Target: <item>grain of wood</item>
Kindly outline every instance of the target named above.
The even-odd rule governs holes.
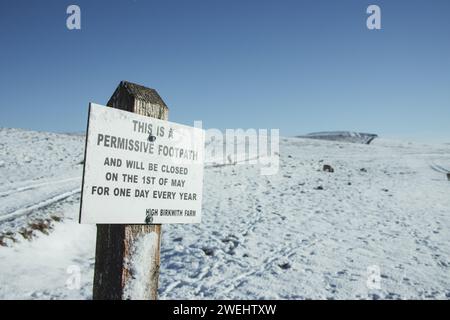
[[[157,296],[160,260],[161,225],[111,225],[103,224],[97,226],[97,235],[96,254],[93,295],[93,300],[116,300],[129,299],[156,300]],[[111,107],[136,113],[145,116],[168,120],[168,108],[159,95],[155,90],[125,81],[122,81],[114,92],[107,105]],[[142,238],[154,232],[157,236],[150,238],[155,242],[147,249],[152,251],[147,260],[139,263],[145,263],[138,268],[149,270],[144,274],[148,275],[148,287],[137,295],[124,294],[128,283],[134,279],[133,269],[130,262],[134,261],[135,246]]]

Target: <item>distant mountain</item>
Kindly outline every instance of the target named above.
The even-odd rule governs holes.
[[[324,140],[337,141],[341,141],[353,143],[370,144],[374,139],[378,137],[378,134],[362,133],[347,131],[331,131],[329,132],[322,132],[310,133],[306,135],[296,136],[302,138],[319,139]]]
[[[86,132],[84,131],[80,131],[78,132],[62,132],[62,134],[64,134],[74,136],[85,136],[86,134]]]

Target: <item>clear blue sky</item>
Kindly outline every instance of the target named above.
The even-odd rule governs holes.
[[[378,133],[384,135],[450,137],[450,0],[371,1],[359,0],[263,1],[198,0],[182,1],[117,1],[34,1],[2,0],[0,4],[0,126],[50,131],[83,131],[86,125],[88,101],[105,104],[120,81],[127,80],[155,88],[170,107],[169,120],[192,125],[194,120],[202,120],[206,128],[279,128],[284,136],[324,130],[354,130]],[[371,31],[366,28],[366,9],[369,4],[378,4],[382,11],[382,31]],[[71,31],[66,28],[66,7],[74,3],[81,7],[81,31]]]

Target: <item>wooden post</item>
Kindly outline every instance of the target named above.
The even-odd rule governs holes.
[[[447,178],[449,182],[450,180],[450,173],[447,173]]]
[[[129,299],[152,300],[157,299],[158,282],[160,261],[160,249],[161,225],[114,225],[98,224],[97,229],[97,236],[93,293],[93,300],[120,300]],[[117,88],[108,102],[108,106],[163,120],[168,120],[168,108],[159,95],[155,90],[125,81],[122,81]],[[139,261],[139,265],[132,265],[135,260]]]

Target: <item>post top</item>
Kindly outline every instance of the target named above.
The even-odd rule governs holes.
[[[152,104],[157,104],[161,106],[167,107],[167,106],[162,99],[158,93],[155,89],[150,88],[137,84],[127,81],[121,81],[114,93],[108,102],[108,105],[119,95],[125,91],[127,94],[135,99],[143,101]]]

